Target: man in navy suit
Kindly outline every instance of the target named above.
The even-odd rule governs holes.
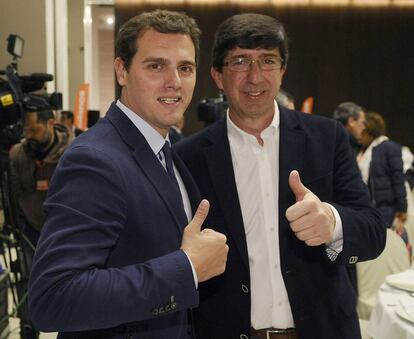
[[[226,235],[230,249],[225,273],[199,285],[200,304],[195,313],[196,338],[233,339],[239,338],[330,339],[351,339],[360,338],[355,296],[344,267],[379,256],[385,245],[385,227],[377,211],[370,206],[367,192],[355,163],[344,128],[334,120],[301,113],[277,105],[275,100],[287,67],[288,55],[286,32],[280,22],[266,15],[243,14],[230,17],[220,25],[215,35],[211,75],[228,100],[229,108],[224,119],[177,144],[177,149],[198,184],[202,194],[211,202],[211,208],[206,223]]]
[[[116,43],[115,73],[122,92],[120,99],[110,107],[107,115],[89,130],[77,138],[61,159],[51,184],[45,207],[47,218],[35,256],[29,291],[29,302],[34,322],[41,331],[60,331],[59,338],[112,338],[179,339],[192,337],[191,308],[198,305],[197,284],[224,272],[228,248],[225,236],[212,230],[200,230],[209,208],[208,201],[203,200],[192,218],[200,198],[196,186],[181,160],[170,150],[168,136],[169,128],[181,118],[191,99],[195,83],[199,36],[200,32],[194,20],[181,13],[158,10],[131,18],[119,31]]]

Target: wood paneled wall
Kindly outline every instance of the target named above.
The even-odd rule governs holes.
[[[307,96],[314,96],[314,114],[330,116],[338,103],[345,101],[354,101],[366,108],[381,113],[387,122],[388,134],[391,138],[414,149],[414,8],[387,8],[285,7],[225,5],[138,5],[115,6],[116,30],[127,19],[143,11],[161,8],[183,11],[195,18],[203,31],[200,64],[197,83],[193,101],[186,114],[186,126],[184,132],[190,134],[202,128],[203,124],[197,120],[197,103],[204,98],[217,96],[217,90],[209,75],[211,45],[215,29],[220,22],[231,15],[243,12],[256,12],[272,15],[284,23],[290,40],[290,58],[283,85],[285,89],[294,95],[298,107]]]

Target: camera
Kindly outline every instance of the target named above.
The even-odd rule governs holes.
[[[203,121],[206,126],[215,122],[223,117],[226,113],[228,106],[228,104],[223,93],[220,92],[218,97],[214,98],[207,98],[202,100],[198,105],[197,110],[198,120]]]
[[[57,92],[51,94],[45,93],[32,93],[43,89],[45,82],[53,80],[53,75],[45,73],[35,73],[22,76],[17,73],[17,58],[22,58],[24,43],[24,39],[17,35],[10,34],[8,38],[7,50],[14,58],[12,63],[7,66],[5,70],[0,71],[0,102],[0,143],[5,142],[12,144],[18,142],[20,138],[22,129],[22,122],[25,112],[47,109],[61,109],[62,105],[62,94]]]

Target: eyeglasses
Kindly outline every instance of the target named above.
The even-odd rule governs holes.
[[[281,69],[283,64],[283,59],[278,56],[267,55],[269,56],[262,56],[257,59],[252,59],[248,57],[234,57],[223,63],[223,66],[229,67],[229,71],[240,72],[245,72],[249,71],[252,64],[254,62],[258,63],[259,67],[262,71],[268,71]]]

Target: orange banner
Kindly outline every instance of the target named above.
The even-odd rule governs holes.
[[[87,129],[88,106],[89,84],[85,83],[79,87],[77,95],[75,100],[74,117],[74,122],[75,126],[83,130]]]
[[[301,109],[302,112],[312,114],[313,107],[313,103],[314,99],[311,95],[310,97],[306,98],[303,103]]]

